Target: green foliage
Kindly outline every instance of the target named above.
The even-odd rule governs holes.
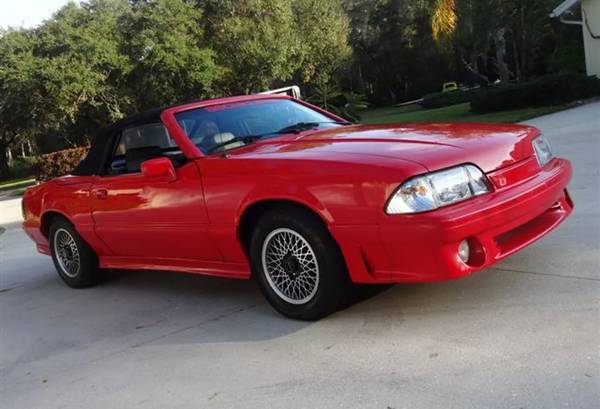
[[[562,105],[545,107],[526,108],[522,109],[502,111],[484,114],[475,114],[471,112],[469,103],[464,103],[435,109],[406,110],[406,107],[391,107],[368,110],[363,113],[363,122],[369,124],[399,123],[400,122],[412,123],[423,122],[482,122],[505,123],[515,123],[559,111],[566,108]]]
[[[349,119],[356,119],[367,104],[364,95],[374,104],[392,103],[419,98],[424,94],[438,90],[445,81],[470,82],[472,76],[485,75],[492,81],[498,76],[492,67],[497,47],[506,49],[505,58],[511,78],[524,79],[564,70],[581,71],[583,57],[581,35],[579,29],[550,20],[546,14],[556,5],[554,0],[133,0],[85,0],[81,2],[70,2],[37,28],[0,30],[0,177],[7,177],[10,172],[4,153],[6,148],[27,140],[43,151],[83,145],[99,126],[146,108],[217,96],[255,92],[292,83],[300,83],[314,102]],[[468,100],[468,95],[452,93],[448,95],[427,95],[424,106],[440,106]],[[495,101],[512,95],[520,101],[527,100],[516,91],[489,90]],[[494,107],[485,95],[476,105]],[[506,34],[494,37],[500,28]],[[434,37],[445,46],[440,48]]]
[[[585,57],[584,50],[581,46],[581,35],[575,40],[566,40],[557,46],[547,59],[547,67],[550,72],[585,72]]]
[[[345,118],[355,122],[359,121],[361,118],[361,111],[363,111],[369,106],[368,102],[363,94],[352,92],[346,92],[343,94],[344,102],[339,111],[340,115]]]
[[[205,27],[213,49],[217,51],[217,61],[228,69],[222,81],[224,93],[235,94],[257,92],[293,79],[303,83],[310,83],[321,74],[328,75],[340,69],[352,53],[348,44],[348,20],[338,0],[209,0],[205,2]]]
[[[323,74],[319,78],[311,96],[306,100],[324,109],[335,113],[351,121],[356,121],[360,120],[360,112],[368,107],[368,103],[364,95],[352,92],[342,92],[340,85]]]
[[[34,40],[30,32],[23,30],[0,31],[0,89],[0,180],[10,177],[11,173],[5,153],[7,148],[29,136],[32,132],[35,116],[38,111],[35,104],[38,96],[35,90],[36,75],[35,74],[36,66],[32,48]]]
[[[36,65],[36,92],[41,96],[36,105],[39,109],[36,128],[39,133],[47,134],[52,133],[65,135],[68,145],[77,145],[86,141],[85,136],[101,123],[107,120],[111,121],[123,117],[131,108],[131,98],[122,90],[123,80],[131,69],[127,57],[120,53],[121,44],[120,21],[123,15],[129,11],[129,7],[120,0],[95,0],[79,5],[70,2],[51,19],[34,31],[35,38],[34,53]]]
[[[123,20],[125,47],[131,70],[127,82],[137,110],[217,95],[216,84],[227,70],[215,62],[216,54],[206,41],[202,27],[202,11],[188,2],[181,0],[158,0],[153,2],[138,2],[134,4],[130,13],[126,13]]]
[[[283,81],[289,80],[299,67],[300,39],[295,36],[293,15],[290,0],[209,0],[206,12],[207,29],[214,49],[218,51],[218,61],[229,69],[224,80],[224,87],[227,92],[236,94],[254,92],[268,88],[275,77]]]
[[[559,105],[565,103],[600,95],[600,79],[593,77],[589,77],[579,74],[568,73],[564,74],[555,74],[538,78],[534,80],[481,90],[475,94],[471,102],[471,110],[476,113],[483,113],[531,107]]]
[[[20,157],[14,158],[10,166],[11,174],[12,178],[20,178],[29,177],[35,175],[37,167],[38,158],[33,156],[29,157]]]
[[[465,91],[457,90],[456,91],[444,92],[440,92],[428,94],[423,97],[422,106],[427,109],[436,108],[453,105],[466,102],[470,102],[473,96],[476,92],[476,90],[469,90]]]
[[[354,62],[348,74],[352,89],[370,96],[371,101],[378,104],[386,104],[419,98],[425,93],[438,90],[444,81],[455,78],[455,72],[450,55],[441,51],[433,39],[431,28],[431,13],[434,0],[409,1],[405,0],[345,0],[345,7],[351,19],[351,42],[354,52]]]
[[[555,0],[417,0],[344,0],[344,7],[351,20],[351,43],[355,55],[344,85],[364,93],[376,104],[387,104],[419,98],[424,94],[438,90],[445,81],[455,81],[469,85],[496,81],[500,75],[496,62],[498,45],[505,48],[504,60],[510,79],[526,79],[567,68],[582,70],[583,50],[580,28],[568,26],[548,17],[548,13],[557,5]],[[569,50],[560,50],[566,41],[574,47]],[[499,38],[495,36],[501,28],[505,34]],[[437,47],[436,37],[442,47]]]
[[[297,75],[301,83],[308,84],[315,82],[321,76],[331,76],[336,74],[349,62],[352,52],[348,40],[350,29],[348,16],[343,9],[339,0],[293,0],[292,7],[295,23],[295,36],[300,45],[299,71]]]
[[[339,84],[324,75],[319,77],[314,88],[311,96],[307,98],[307,101],[312,103],[326,110],[337,111],[337,109],[342,103],[342,99],[343,95]]]
[[[348,20],[338,0],[164,0],[142,1],[114,0],[88,0],[68,3],[38,28],[0,31],[0,177],[8,177],[9,171],[4,153],[7,148],[25,139],[37,144],[39,150],[78,146],[89,142],[90,135],[100,126],[146,108],[218,96],[262,91],[292,80],[311,84],[320,74],[328,75],[340,70],[350,57]]]
[[[581,37],[580,31],[571,27],[566,28],[559,21],[548,17],[549,11],[556,7],[557,2],[553,0],[456,0],[456,8],[458,19],[457,29],[454,38],[454,54],[458,59],[470,64],[474,70],[488,77],[491,83],[498,78],[497,68],[489,66],[495,64],[497,43],[493,39],[499,29],[503,29],[506,52],[505,59],[511,79],[525,79],[545,74],[549,72],[546,60],[556,47],[561,45],[570,31]],[[583,49],[581,39],[578,46]]]

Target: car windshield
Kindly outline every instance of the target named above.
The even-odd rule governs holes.
[[[261,138],[277,135],[283,133],[297,132],[320,127],[333,127],[345,124],[294,101],[285,99],[264,99],[258,100],[216,105],[187,111],[176,114],[177,121],[191,141],[203,151],[207,153],[240,147]]]

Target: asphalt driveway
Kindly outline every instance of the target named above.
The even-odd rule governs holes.
[[[270,309],[253,283],[171,273],[119,272],[107,284],[86,290],[69,290],[58,278],[49,258],[36,254],[33,245],[13,222],[0,228],[0,400],[2,408],[266,408],[598,408],[600,403],[600,102],[529,121],[543,130],[558,155],[572,159],[576,173],[570,188],[576,207],[573,216],[554,233],[491,269],[457,281],[435,284],[396,286],[315,324],[285,320]]]

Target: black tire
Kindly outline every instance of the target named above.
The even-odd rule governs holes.
[[[342,304],[349,281],[345,263],[339,247],[322,222],[315,216],[306,211],[292,207],[280,207],[275,210],[269,211],[260,217],[253,231],[250,246],[250,257],[253,274],[262,292],[273,308],[286,317],[301,320],[317,320],[337,311]],[[295,234],[300,236],[309,246],[311,260],[316,259],[317,268],[310,271],[317,270],[318,280],[312,280],[311,295],[306,297],[306,301],[298,300],[291,300],[299,303],[292,303],[284,299],[285,295],[281,295],[276,292],[273,275],[269,275],[264,267],[263,258],[263,251],[267,254],[270,242],[276,238],[278,234]],[[282,268],[277,270],[277,274],[289,283],[297,275],[286,271],[284,276],[284,265],[290,266],[282,261],[274,263]],[[306,271],[299,263],[300,277]],[[272,260],[266,256],[265,260]],[[277,291],[283,291],[280,287]]]
[[[87,243],[81,237],[70,223],[63,219],[56,219],[52,223],[49,229],[49,239],[51,255],[56,269],[59,275],[68,286],[74,288],[82,288],[94,285],[104,280],[106,276],[105,271],[100,269],[97,256]],[[61,246],[57,242],[57,240],[65,239],[68,241],[69,236],[73,239],[73,243],[79,255],[79,265],[77,269],[69,270],[61,260],[57,252]],[[71,255],[76,252],[69,249]]]

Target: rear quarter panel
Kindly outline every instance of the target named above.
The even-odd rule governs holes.
[[[92,246],[99,254],[105,254],[108,250],[104,244],[100,242],[94,232],[94,226],[90,206],[90,189],[94,180],[94,176],[64,176],[47,182],[27,190],[23,198],[24,214],[23,228],[26,232],[36,243],[41,252],[48,253],[48,239],[46,230],[49,226],[43,226],[44,216],[52,213],[60,215],[69,221],[88,244]]]

